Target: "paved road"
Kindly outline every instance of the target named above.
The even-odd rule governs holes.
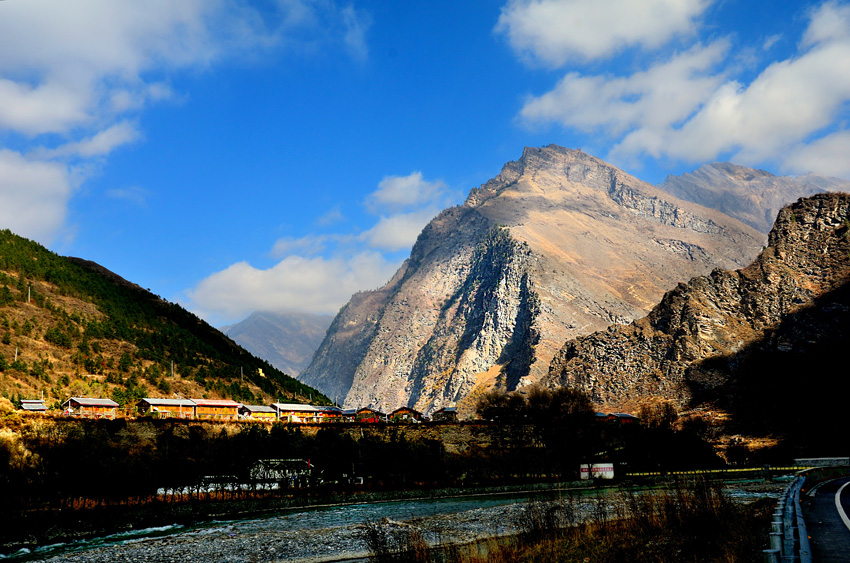
[[[817,488],[813,496],[804,496],[801,500],[803,513],[811,543],[812,556],[814,563],[850,563],[850,530],[841,517],[836,502],[836,494],[842,486],[850,482],[850,477],[844,477],[826,483]],[[846,515],[850,516],[850,484],[842,489],[840,502]]]

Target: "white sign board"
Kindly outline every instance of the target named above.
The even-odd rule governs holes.
[[[580,474],[582,480],[587,480],[592,478],[597,479],[614,479],[614,463],[597,463],[595,464],[584,464],[580,465]]]

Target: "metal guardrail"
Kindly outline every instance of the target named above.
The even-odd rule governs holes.
[[[811,469],[811,466],[806,465],[804,466],[772,466],[741,468],[732,468],[699,470],[675,471],[662,472],[658,471],[652,472],[632,472],[624,474],[628,477],[645,477],[668,476],[713,475],[719,475],[739,473],[764,473],[765,471],[776,472],[793,472]]]
[[[765,563],[812,563],[811,552],[808,536],[800,502],[800,493],[806,478],[805,476],[797,476],[783,493],[774,512],[770,536],[770,549],[763,550]]]

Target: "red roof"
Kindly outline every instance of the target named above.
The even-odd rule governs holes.
[[[241,406],[241,404],[232,400],[220,400],[198,399],[192,399],[196,406],[211,407],[235,407],[237,408]]]

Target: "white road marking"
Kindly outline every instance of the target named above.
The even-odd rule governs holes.
[[[840,500],[841,494],[844,488],[850,485],[850,481],[841,486],[838,490],[835,496],[835,503],[840,516],[842,520],[846,527],[850,530],[850,520],[844,510]]]
[[[816,497],[817,490],[821,487],[835,480],[836,479],[831,479],[829,480],[820,482],[809,490],[806,494],[808,496],[812,498]]]

